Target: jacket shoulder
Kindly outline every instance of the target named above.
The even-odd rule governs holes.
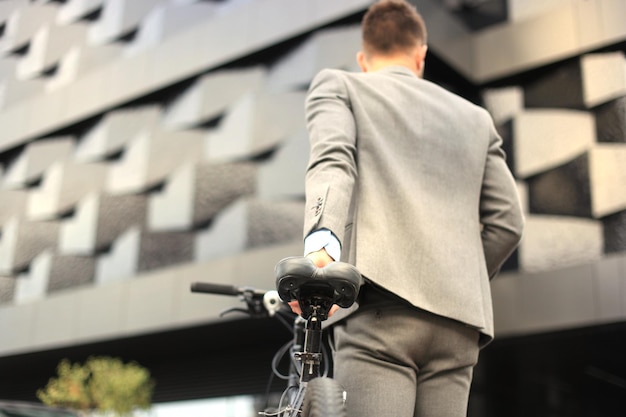
[[[313,79],[311,84],[314,85],[320,82],[324,81],[329,82],[333,81],[340,82],[345,82],[345,81],[359,76],[362,73],[358,73],[339,69],[326,68],[321,70],[317,73]]]

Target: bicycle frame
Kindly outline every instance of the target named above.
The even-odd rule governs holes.
[[[298,370],[293,361],[290,364],[290,369],[288,383],[288,387],[285,392],[289,393],[295,390],[295,394],[289,395],[287,407],[283,409],[285,414],[278,414],[287,417],[295,416],[299,414],[302,407],[306,391],[306,387],[309,381],[317,377],[321,376],[321,363],[323,359],[322,344],[322,328],[321,321],[314,315],[308,321],[297,315],[294,321],[294,342],[290,350],[290,355],[300,366]],[[281,409],[282,404],[279,404],[279,409]]]
[[[289,350],[290,362],[286,388],[279,404],[279,408],[276,413],[264,412],[265,416],[294,417],[299,416],[303,405],[307,383],[322,374],[321,367],[323,356],[322,324],[315,311],[308,320],[296,315],[293,324],[293,340]],[[238,296],[246,303],[246,308],[232,308],[220,313],[223,315],[234,312],[246,313],[252,317],[273,317],[286,306],[280,299],[276,291],[263,291],[250,288],[239,288],[226,285],[198,282],[192,284],[190,291],[194,292]]]
[[[341,262],[334,262],[319,268],[307,257],[289,257],[281,260],[275,267],[277,291],[261,291],[249,288],[239,288],[228,285],[201,283],[192,284],[191,291],[241,296],[248,306],[247,310],[237,308],[229,310],[248,312],[252,317],[278,317],[286,324],[285,320],[279,313],[282,307],[288,309],[282,301],[289,302],[297,299],[302,313],[293,320],[293,339],[289,348],[290,357],[289,374],[286,378],[278,372],[276,358],[281,358],[286,351],[287,345],[280,349],[272,362],[274,374],[288,380],[288,385],[281,398],[277,413],[263,412],[265,416],[294,417],[302,415],[318,416],[345,416],[345,392],[338,383],[330,378],[321,378],[321,367],[323,356],[322,322],[328,318],[333,305],[346,308],[350,306],[356,301],[363,278],[353,265]],[[305,398],[309,382],[311,394]]]

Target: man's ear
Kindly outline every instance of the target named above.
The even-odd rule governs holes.
[[[368,72],[368,66],[367,59],[364,52],[360,50],[357,54],[356,59],[359,66],[363,72]]]
[[[428,48],[426,44],[424,44],[416,49],[414,57],[418,74],[423,75],[425,63],[425,59],[427,52]]]

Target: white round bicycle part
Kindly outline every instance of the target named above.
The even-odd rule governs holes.
[[[264,294],[263,299],[263,303],[270,317],[273,317],[277,311],[281,308],[281,304],[282,302],[279,296],[277,291],[273,290],[274,291],[268,291]]]

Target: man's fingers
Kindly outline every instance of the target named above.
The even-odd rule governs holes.
[[[302,313],[301,309],[298,302],[294,300],[294,301],[289,302],[288,304],[293,312],[299,315],[303,314]],[[328,317],[330,317],[337,311],[338,311],[340,307],[338,305],[334,304],[331,308],[329,312]]]
[[[323,267],[328,264],[334,261],[334,259],[328,255],[327,251],[325,249],[321,249],[321,250],[314,252],[308,253],[307,258],[311,259],[315,265],[319,268]]]
[[[298,302],[294,300],[294,301],[289,302],[288,304],[293,312],[299,315],[301,315],[302,312]]]
[[[315,265],[319,268],[321,268],[335,260],[329,255],[325,249],[321,249],[321,250],[309,253],[305,256],[312,260]],[[294,300],[288,303],[288,304],[293,312],[301,316],[302,312],[298,302]],[[329,317],[337,311],[340,307],[336,305],[333,305],[330,310],[328,316]]]

